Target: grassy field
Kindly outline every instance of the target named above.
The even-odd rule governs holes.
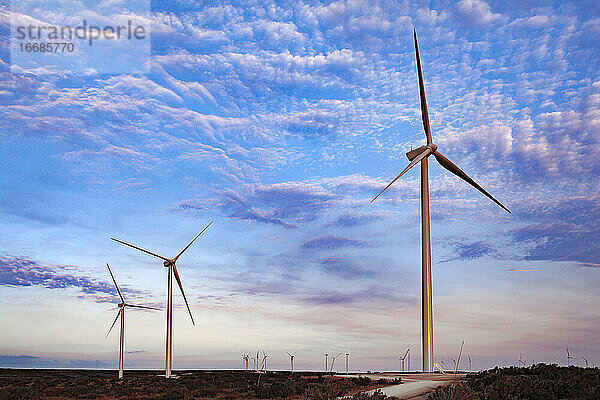
[[[566,367],[560,367],[556,365],[537,364],[531,367],[523,368],[510,367],[506,368],[497,368],[466,376],[464,380],[454,387],[439,388],[429,396],[429,400],[523,400],[578,399],[585,400],[600,399],[600,369],[596,368]]]
[[[0,399],[164,399],[190,399],[194,398],[227,399],[261,399],[276,398],[299,399],[333,399],[340,396],[352,395],[362,391],[383,386],[382,382],[373,381],[367,378],[343,378],[326,376],[316,373],[306,373],[272,372],[264,374],[258,374],[242,371],[181,371],[177,373],[178,378],[168,380],[160,376],[158,371],[126,371],[123,382],[116,379],[116,371],[68,370],[32,370],[0,369]],[[382,399],[386,396],[375,396],[371,397],[360,395],[356,399]]]

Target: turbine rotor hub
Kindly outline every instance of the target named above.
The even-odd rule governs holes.
[[[170,261],[165,260],[163,264],[165,268],[169,268],[172,264],[173,266],[173,262],[171,261]]]

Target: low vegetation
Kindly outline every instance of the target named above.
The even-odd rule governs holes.
[[[600,369],[596,368],[566,367],[560,367],[556,365],[537,364],[531,367],[523,368],[510,367],[506,368],[496,368],[474,374],[467,375],[464,380],[454,386],[441,387],[429,396],[429,400],[523,400],[578,399],[585,400],[600,399]]]
[[[168,380],[160,376],[158,371],[127,371],[124,381],[116,379],[116,371],[62,370],[26,370],[0,369],[0,400],[9,399],[167,399],[263,399],[333,399],[343,396],[351,396],[363,391],[383,386],[384,382],[375,382],[367,378],[346,378],[332,377],[316,373],[274,373],[258,374],[241,371],[187,371],[178,373],[179,378]],[[370,395],[358,394],[356,400],[383,400],[388,398],[380,393]]]

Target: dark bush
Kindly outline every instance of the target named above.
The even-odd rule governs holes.
[[[454,399],[459,400],[474,399],[497,400],[516,400],[579,399],[583,400],[600,399],[600,372],[599,368],[560,367],[556,365],[538,364],[525,368],[510,367],[506,368],[498,368],[467,375],[464,380],[464,384],[459,384],[454,395]],[[429,400],[439,400],[449,398],[445,397],[450,389],[446,388],[439,388],[429,396]]]

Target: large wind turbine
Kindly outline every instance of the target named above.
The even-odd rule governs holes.
[[[106,264],[116,289],[121,301],[118,305],[119,309],[115,319],[108,332],[105,338],[106,339],[109,335],[120,316],[121,319],[120,324],[119,354],[118,362],[119,366],[118,378],[121,379],[123,378],[123,364],[124,342],[125,321],[125,317],[124,315],[126,307],[139,308],[146,309],[159,310],[161,309],[150,307],[130,304],[126,303],[118,286],[108,263]]]
[[[423,372],[433,372],[433,327],[432,294],[431,259],[429,202],[428,163],[428,156],[433,155],[440,165],[452,173],[456,175],[477,189],[509,213],[511,212],[458,167],[438,151],[438,147],[433,142],[430,127],[422,73],[416,33],[415,29],[414,39],[420,96],[422,121],[427,140],[427,144],[405,154],[410,161],[409,165],[372,200],[371,203],[410,169],[420,162],[421,168],[421,198],[422,278],[422,332]]]
[[[166,327],[166,344],[165,367],[165,376],[170,379],[171,376],[172,364],[172,322],[173,309],[172,292],[172,277],[174,275],[183,297],[193,325],[195,324],[186,296],[184,292],[179,274],[176,266],[176,262],[178,259],[191,245],[212,223],[212,220],[183,250],[172,259],[162,256],[139,247],[112,237],[111,240],[112,240],[164,260],[163,264],[165,268],[168,268],[167,291],[167,304]]]

